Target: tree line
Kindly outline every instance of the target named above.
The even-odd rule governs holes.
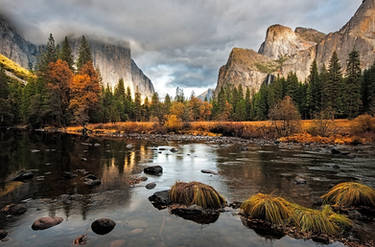
[[[275,78],[270,84],[263,83],[258,93],[251,92],[250,88],[236,87],[228,85],[220,90],[217,96],[212,99],[202,101],[193,94],[187,98],[181,88],[176,88],[176,95],[173,99],[167,94],[164,99],[160,99],[158,93],[154,93],[151,98],[143,98],[138,90],[132,93],[129,87],[125,88],[124,80],[120,79],[113,89],[102,81],[99,70],[94,67],[89,44],[84,35],[81,37],[77,61],[74,61],[72,50],[67,36],[60,46],[55,44],[55,40],[51,34],[43,52],[39,57],[35,72],[36,77],[23,84],[16,80],[6,75],[4,69],[0,67],[0,125],[28,124],[34,128],[45,126],[53,126],[60,127],[70,125],[83,125],[87,123],[129,121],[155,121],[163,124],[170,119],[183,122],[216,120],[221,121],[249,121],[269,119],[271,110],[281,102],[285,97],[289,96],[303,119],[320,118],[322,113],[329,113],[329,117],[344,118],[353,118],[362,113],[375,113],[375,65],[361,73],[359,53],[354,50],[350,53],[347,61],[347,71],[344,76],[336,51],[334,52],[327,69],[324,65],[319,69],[315,60],[312,64],[310,74],[305,83],[300,82],[295,73],[290,73],[286,78],[280,77]]]

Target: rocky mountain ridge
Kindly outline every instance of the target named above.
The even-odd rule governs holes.
[[[116,85],[120,78],[124,79],[125,88],[129,86],[133,94],[137,88],[143,97],[151,97],[155,90],[151,81],[136,64],[131,57],[131,51],[128,44],[125,42],[122,44],[114,44],[96,39],[92,37],[88,37],[88,39],[91,49],[95,67],[99,68],[104,83],[108,83],[112,88]],[[41,52],[42,46],[36,45],[26,40],[18,33],[16,29],[7,22],[4,18],[0,17],[0,53],[24,67],[29,69],[35,67],[37,61],[37,57]],[[74,55],[76,60],[79,47],[79,39],[75,38],[70,40]]]
[[[258,52],[251,50],[238,48],[234,48],[229,57],[227,64],[221,67],[219,71],[218,82],[214,93],[217,95],[222,87],[228,85],[237,86],[241,84],[246,87],[250,87],[253,92],[257,92],[262,84],[272,76],[287,76],[291,71],[296,73],[300,81],[305,81],[309,74],[311,65],[316,58],[319,68],[324,65],[328,65],[333,52],[336,51],[340,60],[344,72],[346,68],[346,61],[349,53],[355,48],[360,54],[361,58],[361,69],[369,68],[374,63],[375,55],[375,0],[364,0],[355,14],[346,25],[345,25],[338,31],[327,35],[314,29],[297,27],[294,31],[291,28],[280,25],[273,25],[268,28],[265,41],[262,44]]]

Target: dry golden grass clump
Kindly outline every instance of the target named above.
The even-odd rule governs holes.
[[[187,206],[196,205],[200,206],[205,209],[217,209],[221,208],[225,205],[226,201],[223,196],[222,196],[212,187],[208,185],[197,182],[183,183],[185,182],[177,182],[171,189],[169,193],[169,197],[171,202],[185,205]]]
[[[334,187],[326,194],[321,197],[325,202],[332,204],[339,207],[345,207],[366,206],[375,207],[375,190],[368,186],[353,182],[346,182],[337,185]]]
[[[333,235],[337,234],[341,230],[350,227],[352,223],[348,218],[342,215],[334,213],[331,207],[328,205],[323,206],[322,210],[316,210],[303,207],[296,204],[292,205],[293,210],[292,219],[291,219],[294,224],[300,228],[302,232],[323,233]]]
[[[241,207],[242,213],[251,218],[256,219],[261,219],[274,224],[287,224],[294,225],[299,228],[302,232],[311,233],[324,233],[330,235],[335,235],[343,229],[350,227],[352,223],[348,218],[342,215],[334,213],[331,207],[328,205],[323,206],[322,210],[317,210],[306,208],[294,203],[289,202],[281,197],[277,197],[260,193],[249,198],[249,199],[242,203]]]
[[[290,203],[281,197],[275,197],[271,195],[265,195],[267,194],[258,193],[260,194],[254,195],[247,200],[243,202],[240,208],[245,215],[254,218],[265,220],[274,224],[281,224],[286,222],[291,216]]]

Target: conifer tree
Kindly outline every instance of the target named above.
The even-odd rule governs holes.
[[[342,97],[344,102],[345,110],[345,115],[349,117],[349,118],[353,118],[358,115],[360,110],[361,104],[361,78],[360,57],[358,51],[353,50],[349,55],[347,62],[347,77],[345,81],[345,86]]]
[[[330,60],[329,68],[328,72],[328,76],[327,80],[324,85],[324,101],[325,99],[324,105],[325,109],[329,111],[332,111],[337,115],[341,114],[342,106],[341,101],[341,97],[340,93],[341,93],[340,87],[342,83],[342,77],[341,66],[335,50]]]
[[[308,110],[309,117],[313,117],[321,111],[322,93],[322,86],[316,60],[315,59],[312,65],[311,64],[310,74],[308,78],[308,83],[307,94],[306,103]]]
[[[375,61],[374,64],[368,69],[364,72],[361,89],[361,96],[363,104],[363,112],[370,112],[374,113],[375,107]]]
[[[69,43],[69,41],[67,37],[65,35],[65,38],[62,44],[62,46],[60,54],[60,59],[66,62],[68,65],[71,71],[74,72],[74,60],[71,47]]]
[[[134,108],[135,121],[141,121],[142,113],[141,96],[140,91],[139,93],[138,86],[135,93]]]
[[[79,70],[90,61],[92,62],[93,61],[89,44],[88,43],[85,36],[82,36],[80,43],[79,54],[77,64],[77,69]]]

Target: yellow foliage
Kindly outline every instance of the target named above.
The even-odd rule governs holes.
[[[183,125],[183,124],[180,118],[179,119],[176,115],[170,114],[172,115],[168,115],[167,119],[164,125],[167,129],[172,130],[178,130],[182,129]]]
[[[178,182],[170,189],[169,196],[170,200],[174,203],[182,204],[188,206],[194,205],[194,204],[206,209],[217,209],[221,208],[225,205],[226,201],[213,187],[197,182],[183,183],[185,182]]]
[[[4,69],[9,71],[16,75],[18,77],[24,80],[28,80],[32,78],[35,78],[35,75],[28,70],[22,67],[18,64],[1,54],[0,55],[0,64],[3,65]]]
[[[347,182],[339,184],[334,187],[326,194],[321,197],[325,202],[331,203],[337,205],[335,206],[343,207],[362,206],[366,206],[375,207],[375,190],[368,186],[353,182]]]

